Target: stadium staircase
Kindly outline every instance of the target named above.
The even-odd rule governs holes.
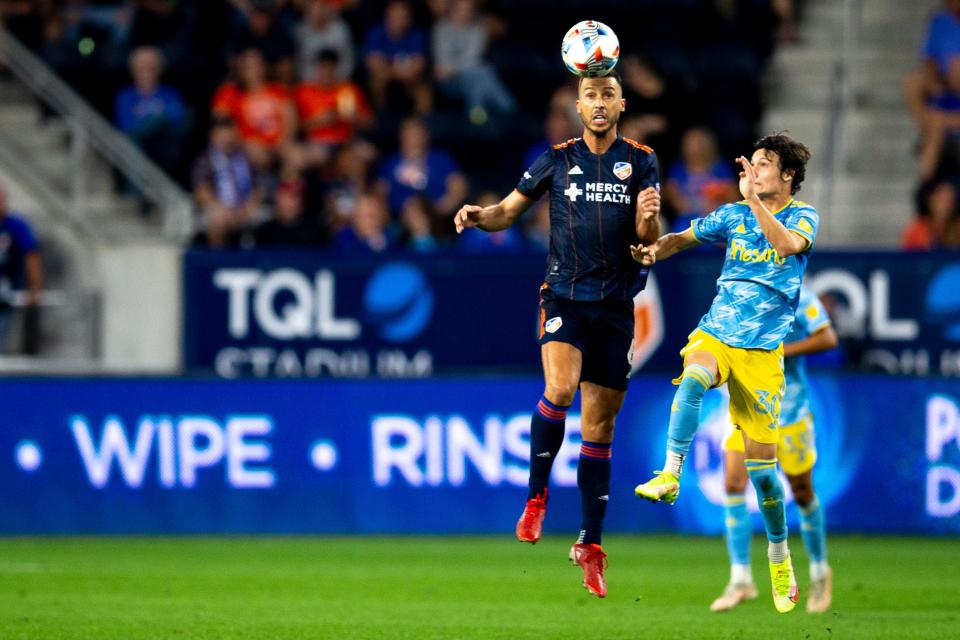
[[[35,228],[42,244],[46,293],[41,316],[41,356],[37,358],[0,358],[0,372],[23,371],[63,372],[100,370],[104,362],[104,298],[109,296],[109,284],[116,275],[105,268],[118,252],[142,245],[180,246],[190,231],[190,204],[189,197],[27,50],[0,27],[0,164],[0,178],[9,192],[9,208],[25,213]],[[149,264],[142,265],[145,274],[149,274]]]
[[[814,155],[800,198],[809,200],[821,210],[820,246],[890,247],[897,246],[902,229],[913,214],[913,192],[917,183],[916,145],[919,134],[906,109],[901,90],[901,77],[916,65],[929,14],[943,4],[937,0],[809,0],[803,4],[798,43],[779,46],[765,78],[765,131],[786,129],[809,145]]]

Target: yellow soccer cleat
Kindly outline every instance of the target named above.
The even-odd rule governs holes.
[[[772,593],[775,607],[779,613],[787,613],[793,610],[798,600],[799,593],[793,570],[791,558],[789,554],[783,563],[770,562],[769,566],[772,584]]]
[[[831,605],[832,597],[832,570],[828,569],[826,576],[822,579],[811,582],[806,609],[810,613],[823,613],[828,611]]]
[[[657,475],[648,482],[635,486],[635,495],[655,503],[658,501],[673,505],[677,499],[679,492],[679,479],[672,473],[668,471],[654,471]]]

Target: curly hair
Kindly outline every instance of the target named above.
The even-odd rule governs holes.
[[[784,132],[778,132],[762,137],[753,144],[753,152],[761,149],[774,152],[778,155],[780,172],[792,175],[791,190],[791,195],[796,194],[805,177],[805,167],[811,156],[809,149],[802,143],[792,139]]]

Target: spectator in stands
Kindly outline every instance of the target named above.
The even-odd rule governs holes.
[[[297,88],[294,95],[302,127],[308,143],[307,164],[318,164],[327,160],[332,149],[352,141],[358,128],[367,129],[373,124],[373,115],[361,88],[354,82],[341,80],[337,75],[339,55],[335,50],[325,49],[318,53],[314,72],[309,81],[301,83]]]
[[[201,213],[199,243],[215,248],[227,247],[238,243],[241,233],[252,225],[263,197],[257,186],[254,169],[247,157],[233,121],[228,118],[217,118],[211,129],[209,147],[197,161],[193,171],[193,182],[194,196]]]
[[[280,85],[268,82],[263,56],[258,49],[247,49],[238,58],[238,70],[239,82],[226,82],[214,95],[212,108],[214,116],[229,118],[235,121],[251,162],[260,170],[266,169],[275,164],[283,147],[291,143],[296,127],[296,116],[294,107],[284,88]]]
[[[502,230],[493,232],[485,232],[478,229],[467,229],[460,235],[457,246],[462,251],[466,253],[514,253],[522,251],[524,247],[523,237],[517,225],[513,225]],[[500,195],[492,191],[488,191],[481,194],[477,200],[477,204],[482,207],[495,205],[501,201]]]
[[[293,86],[296,77],[295,66],[296,44],[292,34],[285,24],[277,18],[277,4],[275,0],[251,0],[248,10],[241,12],[232,32],[228,46],[232,54],[241,55],[250,49],[258,49],[268,67],[269,75],[272,79],[285,86]]]
[[[666,201],[677,215],[671,227],[673,231],[679,232],[688,228],[692,220],[708,213],[721,204],[727,202],[736,197],[734,172],[729,166],[718,159],[715,138],[709,130],[695,126],[684,133],[681,144],[681,158],[668,170],[665,188]]]
[[[568,85],[564,85],[552,93],[548,106],[547,115],[544,122],[544,138],[536,142],[527,149],[524,155],[521,171],[528,169],[540,155],[552,146],[573,138],[578,134],[578,126],[580,126],[580,120],[574,105],[577,99],[576,92]]]
[[[7,353],[14,316],[14,292],[25,289],[26,323],[35,325],[37,308],[43,284],[43,271],[38,242],[32,229],[26,219],[11,212],[8,207],[6,190],[0,185],[0,353]],[[36,347],[25,349],[30,354],[36,353]]]
[[[424,253],[434,251],[439,247],[437,240],[434,236],[431,228],[435,217],[432,213],[432,205],[426,197],[419,195],[413,195],[408,198],[403,206],[400,218],[403,231],[403,242],[405,246],[417,252]]]
[[[688,100],[669,84],[648,59],[635,54],[624,56],[619,64],[623,79],[623,92],[627,107],[624,117],[623,135],[653,147],[657,152],[662,162],[669,158],[679,142],[679,131],[688,118]]]
[[[956,187],[951,181],[944,180],[937,182],[930,182],[921,186],[917,194],[917,214],[904,230],[901,243],[902,249],[909,251],[928,251],[943,248],[960,249],[960,219],[958,219],[957,194]]]
[[[317,55],[324,50],[331,50],[337,53],[338,59],[336,74],[338,79],[345,81],[352,77],[355,65],[355,53],[353,39],[347,23],[340,15],[337,7],[332,0],[307,0],[304,12],[304,20],[297,26],[295,34],[298,46],[300,80],[308,80],[312,75]]]
[[[468,192],[467,182],[455,161],[448,153],[430,148],[429,134],[425,122],[415,116],[404,120],[399,133],[399,152],[386,159],[380,167],[378,189],[386,196],[391,210],[398,216],[404,203],[411,195],[422,194],[431,200],[437,217],[449,218],[463,202]]]
[[[470,120],[475,124],[481,124],[487,121],[487,111],[491,109],[504,113],[513,112],[516,108],[516,102],[497,74],[496,70],[484,61],[484,54],[488,40],[488,32],[476,10],[475,0],[452,0],[447,14],[435,23],[432,33],[432,48],[434,73],[440,90],[444,93],[464,100]]]
[[[150,157],[169,173],[175,175],[179,168],[181,143],[185,130],[185,108],[179,92],[174,88],[160,84],[164,62],[162,53],[156,47],[144,46],[136,49],[130,54],[129,63],[133,84],[121,90],[116,97],[115,115],[117,127],[129,136]]]
[[[125,44],[130,50],[145,46],[152,46],[161,50],[165,59],[172,69],[181,70],[192,68],[191,45],[195,37],[194,20],[196,10],[192,3],[180,2],[176,0],[137,0],[120,9],[122,13],[129,9],[129,14],[120,19],[122,28],[126,33]]]
[[[323,240],[323,231],[317,215],[304,215],[304,185],[302,181],[283,181],[276,191],[272,218],[254,230],[254,243],[257,248],[298,247],[318,246]]]
[[[329,172],[322,183],[327,187],[324,196],[325,208],[329,215],[329,223],[334,231],[349,224],[361,195],[368,190],[370,169],[374,156],[370,154],[371,146],[354,143],[339,148],[335,153]]]
[[[909,110],[921,130],[920,175],[922,180],[932,180],[940,167],[945,149],[945,144],[949,139],[954,142],[946,150],[951,152],[952,161],[956,165],[958,161],[957,139],[960,134],[960,0],[945,0],[944,9],[932,17],[922,51],[921,65],[904,78],[903,87]]]
[[[350,225],[340,230],[334,238],[334,247],[343,252],[351,254],[378,253],[391,249],[394,245],[389,226],[389,212],[382,198],[377,194],[368,192],[360,195],[350,221]]]
[[[406,0],[391,0],[385,8],[383,24],[372,26],[364,38],[363,53],[370,83],[370,91],[377,108],[403,112],[409,110],[392,98],[391,93],[398,94],[411,104],[418,113],[424,114],[430,112],[432,105],[432,95],[427,73],[427,41],[423,32],[414,25],[411,7]]]

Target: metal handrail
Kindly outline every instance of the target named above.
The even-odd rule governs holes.
[[[835,180],[835,171],[844,153],[843,142],[843,127],[846,115],[856,98],[856,60],[859,44],[859,29],[862,5],[862,0],[845,0],[843,28],[839,57],[835,62],[831,75],[825,127],[822,148],[823,161],[820,165],[815,202],[821,211],[832,212]],[[823,240],[829,240],[829,224],[824,229]]]
[[[93,109],[43,62],[17,40],[8,30],[0,25],[0,58],[16,77],[55,112],[65,119],[71,132],[71,156],[75,165],[71,180],[72,215],[86,222],[86,183],[85,158],[89,146],[95,149],[163,214],[163,233],[169,239],[181,241],[190,235],[192,227],[192,204],[188,195],[125,136],[119,132]]]

